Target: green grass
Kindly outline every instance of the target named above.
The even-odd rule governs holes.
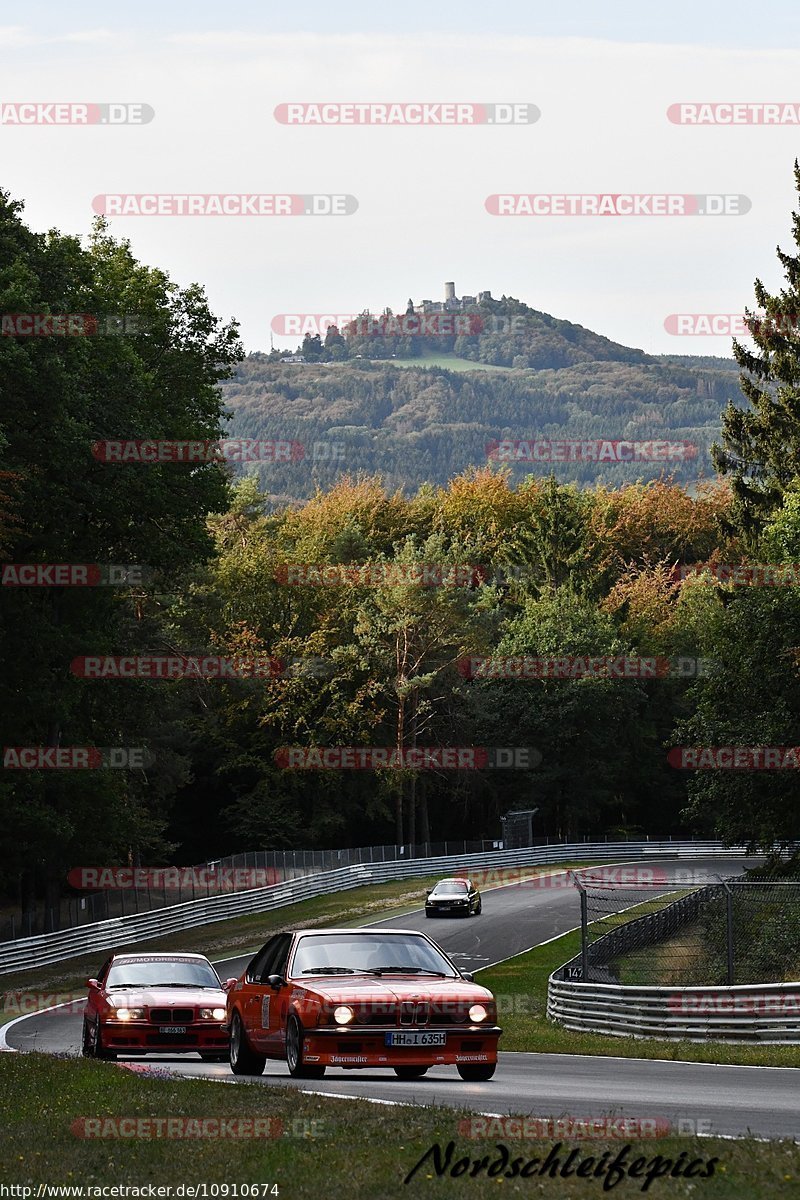
[[[452,1161],[498,1156],[498,1142],[507,1145],[511,1158],[545,1158],[555,1141],[469,1140],[457,1128],[467,1115],[468,1090],[465,1084],[465,1109],[373,1105],[365,1101],[321,1098],[278,1085],[248,1084],[232,1086],[217,1082],[147,1077],[107,1064],[29,1054],[0,1057],[0,1122],[4,1151],[0,1158],[0,1183],[36,1187],[40,1182],[56,1185],[228,1185],[259,1184],[278,1184],[281,1200],[390,1200],[394,1197],[447,1195],[478,1200],[499,1195],[551,1197],[556,1200],[604,1194],[600,1180],[549,1178],[436,1177],[430,1157],[406,1187],[402,1181],[434,1144],[456,1143]],[[793,1143],[672,1137],[631,1143],[627,1160],[661,1158],[718,1159],[711,1179],[661,1179],[647,1195],[736,1200],[800,1196],[797,1148]],[[150,1138],[84,1139],[72,1132],[73,1121],[84,1118],[101,1118],[278,1119],[287,1133],[271,1139]],[[561,1162],[573,1147],[596,1159],[607,1149],[615,1156],[625,1142],[563,1142]],[[626,1179],[612,1190],[619,1198],[642,1195],[642,1179]]]
[[[398,915],[421,907],[426,889],[432,887],[442,875],[434,875],[370,885],[315,898],[269,911],[226,920],[134,944],[120,944],[115,950],[190,951],[202,953],[215,960],[254,953],[273,932],[316,925],[356,925]],[[85,978],[95,975],[110,951],[99,951],[47,966],[0,976],[0,1025],[20,1015],[20,993],[39,998],[38,1008],[69,999],[73,992],[85,994]],[[580,867],[582,862],[534,866],[524,872],[524,878]]]
[[[580,952],[580,933],[575,931],[497,966],[481,970],[475,980],[504,998],[505,1011],[499,1011],[499,1022],[504,1030],[500,1045],[502,1051],[529,1051],[587,1055],[794,1067],[800,1066],[800,1045],[731,1045],[720,1043],[703,1044],[685,1041],[618,1037],[567,1030],[546,1018],[547,981],[551,972]]]

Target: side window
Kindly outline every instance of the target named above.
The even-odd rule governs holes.
[[[246,978],[248,982],[259,982],[268,971],[265,972],[265,968],[276,948],[276,944],[280,939],[281,935],[276,935],[269,940],[249,963],[246,972]]]
[[[96,977],[102,988],[104,983],[112,962],[112,957],[109,957],[103,964]]]
[[[264,978],[270,974],[276,974],[285,978],[289,950],[292,938],[290,934],[281,934],[277,939],[277,943],[274,954],[267,965]]]

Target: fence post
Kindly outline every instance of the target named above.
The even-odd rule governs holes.
[[[726,932],[727,954],[727,986],[734,986],[734,958],[733,935],[733,895],[730,886],[725,881],[726,903]]]
[[[588,904],[586,891],[578,884],[580,891],[581,927],[581,975],[584,982],[589,982],[588,955]]]

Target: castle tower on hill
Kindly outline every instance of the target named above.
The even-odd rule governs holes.
[[[488,290],[479,292],[476,296],[464,296],[459,299],[455,294],[455,282],[449,281],[445,283],[445,301],[436,301],[424,300],[419,304],[413,306],[413,311],[419,314],[459,311],[465,311],[475,307],[483,301],[492,299],[491,294]]]

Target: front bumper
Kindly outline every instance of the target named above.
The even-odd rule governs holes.
[[[498,1039],[503,1031],[497,1026],[469,1026],[437,1028],[426,1028],[420,1032],[442,1032],[446,1034],[445,1046],[387,1046],[384,1038],[387,1033],[399,1031],[396,1025],[381,1027],[357,1028],[315,1028],[304,1032],[303,1060],[310,1065],[338,1066],[350,1068],[451,1065],[463,1063],[496,1063]]]
[[[138,1053],[159,1052],[183,1052],[194,1051],[223,1052],[229,1049],[229,1031],[224,1023],[210,1021],[186,1025],[186,1034],[160,1033],[157,1026],[145,1021],[137,1022],[103,1021],[100,1031],[100,1042],[103,1049]]]

